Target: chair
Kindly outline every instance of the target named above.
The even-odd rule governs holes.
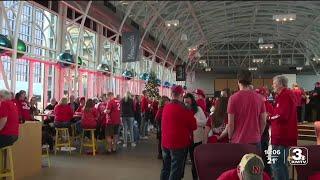
[[[49,169],[51,165],[50,161],[49,150],[49,145],[43,145],[42,147],[42,151],[45,151],[44,155],[43,153],[42,156],[43,158],[47,158],[48,164]]]
[[[308,146],[303,146],[306,147],[308,150],[308,163],[307,165],[303,165],[295,166],[298,176],[298,180],[307,180],[309,176],[310,176],[318,172],[320,172],[320,146],[318,145],[310,145]]]
[[[57,149],[58,147],[61,151],[61,147],[66,147],[66,145],[69,149],[70,156],[71,154],[71,144],[70,139],[69,132],[68,128],[55,128],[56,132],[55,141],[55,154],[56,156]],[[63,142],[63,138],[64,136],[67,140],[67,142]],[[60,139],[59,136],[59,135],[61,135]]]
[[[1,165],[6,165],[7,156],[8,154],[9,159],[10,169],[7,169],[7,166],[0,166],[1,167],[3,167],[0,170],[0,178],[3,179],[1,178],[11,177],[12,180],[14,180],[14,169],[13,162],[12,147],[10,146],[8,146],[0,149],[1,155],[1,156],[5,158],[3,158],[1,163],[3,164]]]
[[[95,134],[95,129],[83,129],[82,136],[81,135],[81,140],[80,155],[82,152],[82,148],[85,147],[90,147],[92,148],[93,156],[95,156],[96,152],[95,153],[96,149]],[[91,143],[84,143],[84,138],[85,132],[90,132],[91,139]]]
[[[254,145],[244,144],[240,144],[218,143],[213,144],[203,144],[196,147],[194,152],[195,164],[198,175],[200,180],[208,180],[217,179],[224,171],[236,168],[239,163],[244,155],[250,153],[254,153],[261,156],[261,152]]]

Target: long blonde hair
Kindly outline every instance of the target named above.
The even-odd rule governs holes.
[[[128,91],[127,91],[124,97],[125,102],[126,102],[130,99],[132,99],[132,96],[130,92]]]

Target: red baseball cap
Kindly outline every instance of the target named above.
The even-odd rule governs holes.
[[[200,95],[204,97],[205,97],[204,91],[200,89],[196,89],[194,93],[198,95]]]
[[[176,86],[172,86],[171,89],[172,92],[179,94],[183,94],[184,92],[183,88],[181,87],[183,86],[177,85]]]

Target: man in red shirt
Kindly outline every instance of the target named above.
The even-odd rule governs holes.
[[[141,100],[141,118],[142,118],[140,134],[141,134],[141,139],[148,139],[147,134],[148,123],[149,121],[147,114],[149,111],[149,101],[148,97],[147,92],[146,90],[143,90],[142,93],[143,94]]]
[[[302,121],[302,104],[303,94],[304,94],[302,90],[300,88],[296,82],[295,84],[294,82],[292,91],[295,96],[295,98],[297,109],[297,119],[300,124]]]
[[[12,145],[18,138],[19,132],[19,120],[17,107],[11,99],[11,93],[5,90],[0,90],[0,148],[1,148]]]
[[[162,115],[161,126],[162,144],[163,166],[160,178],[162,180],[181,180],[184,170],[185,158],[189,147],[192,141],[192,135],[194,130],[197,129],[196,119],[195,119],[192,110],[187,110],[182,102],[183,98],[183,88],[180,86],[174,86],[171,90],[172,97],[172,101],[166,105],[164,107]]]
[[[228,113],[228,136],[231,142],[232,143],[253,144],[260,148],[261,136],[265,128],[266,122],[266,114],[265,105],[260,95],[255,92],[248,87],[251,85],[252,79],[252,73],[248,70],[243,70],[238,73],[238,84],[240,91],[232,95],[229,99],[227,111]]]
[[[289,179],[289,176],[287,164],[287,159],[288,153],[290,146],[296,146],[297,144],[298,131],[297,130],[297,118],[296,107],[295,96],[292,91],[287,88],[288,84],[288,80],[284,75],[280,75],[273,78],[273,86],[274,90],[277,94],[275,101],[275,105],[273,114],[270,119],[271,121],[271,143],[273,151],[281,151],[277,161],[271,165],[272,173],[272,178],[275,180],[285,180]]]
[[[248,154],[244,155],[239,164],[237,168],[229,170],[223,173],[219,176],[217,180],[266,180],[270,180],[270,178],[268,174],[263,171],[264,167],[264,164],[261,158],[261,157],[251,153],[252,154]]]
[[[107,116],[106,129],[107,142],[108,146],[108,150],[106,150],[110,153],[111,151],[111,147],[113,152],[116,152],[117,139],[119,127],[121,123],[120,114],[120,100],[114,97],[114,96],[113,92],[109,92],[107,95],[108,100],[109,100],[106,111]]]

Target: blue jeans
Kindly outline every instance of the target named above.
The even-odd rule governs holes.
[[[288,157],[289,147],[280,146],[276,145],[272,145],[272,150],[280,150],[280,154],[277,161],[273,164],[271,164],[272,175],[272,179],[275,180],[289,180],[288,163],[287,159]]]
[[[147,136],[148,134],[148,125],[149,121],[147,113],[142,113],[141,117],[142,116],[141,126],[141,130],[140,132],[142,137]]]
[[[161,171],[160,180],[181,180],[183,175],[185,162],[185,158],[188,151],[188,147],[185,147],[187,148],[173,150],[162,148],[163,164],[162,170]]]
[[[134,141],[134,139],[133,134],[134,136],[133,129],[134,117],[122,117],[123,125],[124,129],[123,134],[124,140],[124,144],[127,144],[128,136],[128,132],[130,132],[130,142],[133,143]]]

